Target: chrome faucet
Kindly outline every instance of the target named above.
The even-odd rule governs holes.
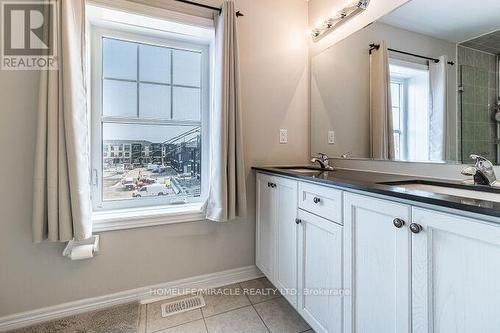
[[[475,165],[467,167],[462,170],[462,175],[473,176],[475,185],[482,185],[493,186],[497,179],[494,171],[492,162],[487,159],[483,157],[478,155],[473,154],[469,157],[475,161]]]
[[[329,170],[333,170],[334,169],[333,167],[329,165],[329,157],[324,153],[318,153],[318,156],[311,159],[311,163],[319,163],[321,169]]]

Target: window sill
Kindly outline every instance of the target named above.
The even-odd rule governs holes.
[[[193,203],[175,207],[162,207],[126,209],[98,212],[94,212],[92,216],[93,228],[93,232],[101,232],[130,229],[146,227],[199,221],[205,220],[205,215],[203,207],[204,203]]]

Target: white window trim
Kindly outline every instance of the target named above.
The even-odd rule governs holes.
[[[408,60],[404,60],[390,57],[388,62],[392,65],[400,66],[420,70],[429,70],[429,66],[430,65],[417,62],[413,62]]]
[[[178,4],[174,2],[168,4],[169,9],[153,5],[144,4],[127,0],[87,0],[87,5],[91,10],[86,11],[93,18],[101,20],[108,19],[118,22],[120,18],[120,14],[116,14],[117,10],[126,13],[138,14],[149,18],[169,21],[171,23],[179,23],[183,25],[187,24],[191,25],[195,28],[210,28],[214,26],[214,19],[200,16],[198,11],[194,8],[190,8],[193,13],[185,13],[186,7],[181,3]],[[99,9],[96,11],[91,11],[95,8]]]
[[[90,66],[89,80],[92,84],[89,102],[91,109],[96,107],[100,110],[92,113],[92,168],[94,169],[98,160],[99,165],[97,169],[99,183],[102,178],[102,151],[93,147],[101,147],[101,138],[94,135],[96,127],[95,122],[100,123],[101,119],[93,115],[101,112],[101,65],[100,61],[102,52],[100,40],[103,36],[111,37],[173,48],[195,50],[204,53],[202,68],[204,75],[202,79],[202,95],[204,110],[202,110],[202,175],[202,193],[199,200],[194,200],[182,205],[165,205],[165,201],[154,200],[157,198],[143,199],[135,204],[132,200],[130,206],[126,208],[116,208],[108,204],[106,208],[98,207],[94,199],[93,204],[93,216],[92,216],[94,231],[99,232],[136,228],[186,222],[200,221],[205,220],[204,207],[208,193],[209,173],[210,140],[209,129],[209,117],[211,110],[211,88],[212,76],[211,65],[213,61],[212,44],[203,39],[198,45],[192,38],[185,42],[175,40],[175,34],[140,27],[138,33],[131,33],[130,27],[124,27],[120,24],[110,26],[106,21],[101,27],[94,19],[89,26],[91,33],[91,44],[89,57],[93,66]],[[101,203],[100,196],[97,203]]]
[[[173,224],[202,221],[206,220],[206,216],[204,208],[204,203],[192,203],[178,206],[161,206],[149,207],[148,209],[140,208],[123,209],[94,212],[92,216],[93,224],[93,232],[103,232],[130,229]]]

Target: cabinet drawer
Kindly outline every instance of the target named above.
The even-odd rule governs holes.
[[[343,224],[342,217],[342,191],[327,187],[315,185],[307,183],[299,183],[299,208],[340,224]]]

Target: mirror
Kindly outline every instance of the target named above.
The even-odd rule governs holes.
[[[480,154],[498,165],[500,155],[497,142],[500,137],[499,79],[500,29],[500,4],[497,0],[469,1],[446,1],[412,0],[384,17],[317,54],[311,58],[311,153],[323,152],[334,158],[343,158],[445,163],[471,163],[470,153]]]

